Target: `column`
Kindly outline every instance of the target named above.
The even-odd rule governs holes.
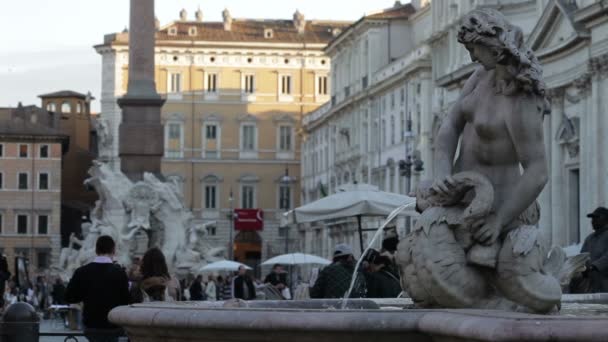
[[[551,133],[549,141],[551,148],[550,180],[549,184],[551,188],[551,194],[565,194],[565,183],[563,179],[563,175],[562,149],[556,142],[554,138],[560,126],[564,114],[563,110],[563,97],[564,93],[563,89],[553,89],[550,96],[552,102],[551,125]],[[565,196],[554,196],[551,198],[552,226],[552,238],[551,240],[553,245],[560,245],[566,242],[564,237],[567,235],[566,219],[566,215],[563,204]]]
[[[154,78],[154,56],[155,37],[154,0],[130,0],[129,45],[129,79],[127,93],[117,101],[122,110],[122,122],[119,128],[119,155],[121,159],[121,169],[131,180],[140,180],[145,172],[160,174],[160,164],[164,149],[164,134],[161,122],[161,107],[165,101],[157,94]]]

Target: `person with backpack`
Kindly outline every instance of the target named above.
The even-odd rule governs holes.
[[[146,252],[142,258],[140,267],[141,279],[132,285],[131,290],[131,302],[136,303],[156,301],[174,301],[179,300],[180,294],[179,284],[177,280],[170,276],[165,257],[161,250],[157,247],[153,247]]]

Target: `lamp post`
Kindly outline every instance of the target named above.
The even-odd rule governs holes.
[[[291,193],[284,194],[282,190],[280,192],[280,205],[282,209],[287,210],[289,209],[289,200],[288,196],[291,196]],[[291,181],[291,176],[290,178],[287,164],[285,167],[285,171],[284,175],[280,179],[280,184],[283,186],[289,186]],[[289,246],[289,227],[288,225],[284,227],[285,231],[285,254],[289,253],[288,252]]]
[[[412,130],[412,120],[408,119],[406,123],[407,125],[405,135],[405,159],[399,161],[399,168],[401,176],[406,177],[406,195],[410,196],[409,195],[411,188],[412,166],[414,167],[414,171],[419,172],[424,171],[423,162],[413,150],[413,141],[415,137],[415,134]],[[411,221],[409,215],[406,219],[406,231],[409,232],[410,231]]]
[[[228,258],[229,260],[233,260],[234,246],[233,229],[234,231],[234,215],[233,202],[234,200],[232,187],[230,190],[228,201],[229,201],[230,209],[228,216],[230,222],[229,239],[229,245]]]

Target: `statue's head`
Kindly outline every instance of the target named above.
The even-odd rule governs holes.
[[[458,41],[464,45],[470,53],[472,60],[480,63],[488,70],[494,69],[499,64],[505,66],[517,84],[519,89],[539,95],[544,96],[545,86],[542,80],[542,68],[531,50],[525,46],[523,33],[520,28],[509,23],[502,13],[495,10],[485,8],[472,11],[464,17],[458,33]]]

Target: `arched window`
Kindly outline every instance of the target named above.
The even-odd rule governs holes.
[[[80,102],[78,102],[76,106],[76,112],[79,113],[83,113],[82,108],[82,106]]]
[[[69,102],[63,102],[61,106],[61,112],[67,113],[71,112],[71,106]]]
[[[51,102],[47,103],[46,109],[49,111],[54,112],[56,111],[56,104],[54,102]]]

